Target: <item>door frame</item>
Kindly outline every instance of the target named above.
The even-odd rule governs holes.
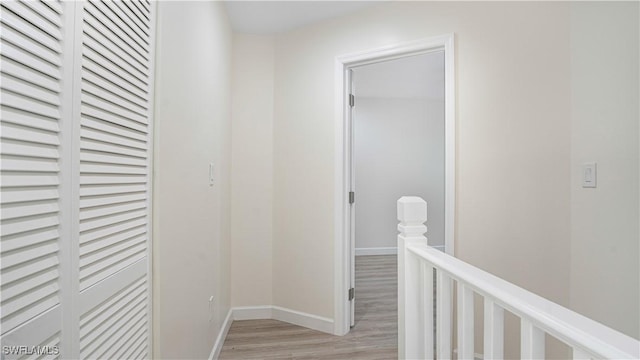
[[[354,224],[352,220],[352,209],[349,203],[349,191],[351,191],[351,151],[352,147],[351,112],[349,97],[351,86],[351,69],[359,66],[437,51],[444,51],[445,59],[445,252],[454,256],[455,222],[455,181],[456,139],[454,34],[452,33],[414,41],[393,44],[388,46],[336,57],[335,62],[335,118],[334,219],[335,223],[334,246],[334,335],[345,335],[350,331],[351,317],[350,303],[348,296],[352,275],[352,264],[351,243]]]

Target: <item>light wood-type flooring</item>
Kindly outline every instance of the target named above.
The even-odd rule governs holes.
[[[351,359],[384,360],[397,359],[397,266],[395,254],[381,256],[356,256],[356,298],[355,325],[347,335],[339,337],[274,320],[257,320],[235,321],[232,325],[223,346],[219,359],[223,360],[242,359]]]

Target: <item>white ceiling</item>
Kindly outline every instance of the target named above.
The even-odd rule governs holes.
[[[339,17],[372,6],[382,1],[324,1],[320,0],[310,1],[240,1],[226,0],[225,3],[232,27],[237,32],[255,34],[270,34],[288,31],[303,26],[308,25],[332,18]]]
[[[354,93],[356,97],[381,98],[421,98],[444,99],[444,51],[437,52],[414,56],[358,67],[353,70],[353,77]]]

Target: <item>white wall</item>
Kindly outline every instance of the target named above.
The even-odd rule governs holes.
[[[571,156],[571,307],[584,314],[636,338],[640,338],[640,282],[639,183],[639,91],[639,7],[637,2],[623,3],[571,3],[571,83],[572,87],[571,108],[572,131]],[[586,162],[597,162],[598,171],[597,188],[581,188],[581,165]]]
[[[376,98],[358,98],[355,113],[355,132],[356,230],[356,249],[395,247],[398,238],[396,204],[399,198],[405,195],[419,196],[427,201],[429,214],[427,222],[429,245],[436,246],[444,245],[444,100]]]
[[[157,50],[155,114],[153,283],[154,287],[154,358],[207,358],[230,306],[230,248],[229,244],[230,232],[230,110],[231,32],[223,4],[218,2],[159,2]],[[209,186],[208,175],[210,161],[216,165],[215,186]],[[214,296],[214,305],[210,311],[209,296]]]
[[[334,57],[400,42],[455,32],[457,62],[457,192],[456,253],[460,258],[555,301],[567,305],[569,296],[570,206],[569,200],[570,156],[569,6],[565,3],[503,3],[388,2],[352,15],[277,36],[275,62],[274,173],[274,301],[276,305],[327,317],[333,317],[333,307],[334,231]]]
[[[397,247],[397,225],[396,202],[403,195],[420,196],[427,201],[429,212],[427,223],[429,244],[433,246],[444,246],[444,238],[444,53],[439,52],[368,65],[353,69],[353,84],[356,101],[353,109],[354,137],[355,189],[356,193],[355,216],[356,249]]]
[[[272,305],[272,260],[273,190],[273,102],[274,70],[274,40],[272,36],[243,35],[235,34],[233,40],[232,133],[232,211],[231,220],[232,254],[231,265],[232,293],[231,302],[233,306]]]
[[[429,214],[427,223],[429,244],[433,246],[444,246],[444,100],[396,98],[357,98],[357,105],[355,109],[355,160],[356,204],[356,249],[367,248],[396,247],[397,235],[397,213],[395,208],[398,198],[404,195],[420,196],[428,202]]]

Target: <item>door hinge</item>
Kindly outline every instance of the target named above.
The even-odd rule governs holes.
[[[349,94],[349,105],[352,107],[354,107],[355,103],[355,98],[353,94]]]
[[[355,297],[355,290],[354,288],[350,288],[349,291],[349,301],[353,300]]]
[[[349,193],[349,204],[353,204],[355,201],[355,192],[351,191]]]

